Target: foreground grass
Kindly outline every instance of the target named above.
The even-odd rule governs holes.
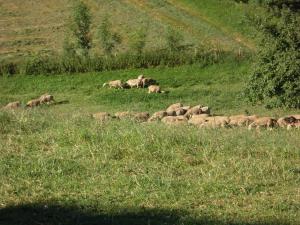
[[[299,175],[300,152],[299,131],[286,131],[282,130],[255,132],[250,132],[245,129],[202,130],[191,127],[170,127],[159,124],[136,124],[130,121],[118,121],[101,124],[79,113],[68,115],[54,115],[48,112],[31,111],[12,113],[0,112],[0,177],[1,181],[0,218],[1,224],[220,224],[298,224],[300,216]]]
[[[249,67],[248,64],[225,63],[204,68],[195,65],[172,68],[160,68],[145,70],[133,70],[86,74],[50,76],[20,76],[0,78],[0,105],[16,100],[26,101],[47,92],[53,94],[58,101],[69,100],[69,104],[42,107],[31,110],[20,109],[15,112],[0,112],[0,224],[52,224],[183,224],[299,224],[300,212],[299,178],[300,152],[299,130],[288,131],[279,129],[272,131],[250,132],[244,128],[238,129],[201,130],[191,126],[169,127],[159,123],[147,124],[137,124],[131,121],[112,121],[101,125],[90,118],[89,113],[100,111],[146,111],[153,112],[175,102],[181,101],[187,104],[205,104],[211,106],[214,114],[234,114],[248,112],[260,115],[282,115],[300,112],[283,109],[268,110],[262,107],[248,105],[240,95],[246,79],[245,74]],[[115,90],[102,88],[103,81],[136,77],[140,72],[158,80],[168,94],[148,95],[145,89],[125,90]]]

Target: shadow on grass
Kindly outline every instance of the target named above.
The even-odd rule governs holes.
[[[173,211],[161,209],[130,209],[114,210],[110,213],[102,212],[93,208],[87,210],[86,207],[75,206],[63,206],[56,204],[45,204],[39,203],[37,204],[31,204],[12,206],[0,209],[0,224],[3,225],[97,225],[174,225],[218,225],[252,225],[256,224],[263,225],[271,225],[288,224],[281,221],[275,221],[251,223],[227,221],[216,220],[212,218],[199,215],[198,219],[195,219],[185,211]]]

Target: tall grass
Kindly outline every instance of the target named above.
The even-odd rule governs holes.
[[[0,66],[0,75],[26,74],[26,75],[49,74],[75,73],[82,72],[94,72],[114,70],[140,68],[150,68],[160,66],[174,67],[175,66],[198,63],[204,66],[220,62],[229,57],[234,58],[233,53],[224,51],[220,49],[195,48],[193,49],[184,49],[177,51],[172,51],[165,49],[148,51],[137,54],[129,52],[112,55],[81,56],[76,54],[72,55],[40,55],[30,58],[23,62],[19,63],[2,63]]]

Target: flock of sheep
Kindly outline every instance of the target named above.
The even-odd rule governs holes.
[[[48,94],[43,94],[43,95],[36,99],[31,100],[27,102],[26,107],[31,108],[36,107],[43,104],[49,104],[55,102],[54,97],[52,95]],[[19,101],[15,101],[17,102],[12,102],[7,104],[7,105],[2,108],[5,110],[12,110],[17,109],[22,107],[21,102]]]
[[[92,117],[99,121],[103,122],[112,119],[133,119],[139,122],[147,122],[160,121],[166,124],[171,125],[175,125],[188,124],[196,126],[202,128],[217,128],[222,127],[226,128],[235,127],[246,127],[250,130],[254,128],[258,129],[263,128],[272,129],[278,127],[289,129],[294,128],[300,128],[300,115],[295,115],[283,117],[277,119],[269,117],[259,117],[255,115],[248,116],[248,115],[220,116],[214,116],[210,114],[210,109],[206,106],[198,105],[193,107],[189,106],[184,106],[180,103],[170,105],[166,110],[156,112],[151,116],[146,112],[135,113],[129,112],[119,112],[114,115],[110,115],[109,113],[105,112],[101,112],[93,114]]]
[[[164,91],[161,91],[161,89],[156,80],[149,78],[144,77],[144,75],[140,75],[135,79],[130,79],[125,82],[120,81],[122,80],[117,80],[109,81],[108,83],[104,83],[103,86],[104,87],[108,86],[110,88],[120,89],[131,88],[148,88],[148,93],[164,93]]]
[[[190,124],[202,128],[234,127],[248,127],[249,130],[254,128],[259,129],[263,127],[270,129],[277,127],[280,127],[288,129],[300,127],[300,115],[296,115],[288,116],[277,119],[269,117],[259,117],[254,115],[215,116],[210,114],[210,107],[199,105],[191,107],[192,106],[185,106],[180,103],[170,105],[167,109],[156,112],[151,116],[146,112],[135,113],[131,112],[119,112],[114,115],[112,115],[106,112],[101,112],[93,114],[92,117],[103,122],[114,118],[117,119],[133,119],[139,122],[147,122],[160,121],[166,124]],[[156,80],[144,77],[144,75],[140,75],[137,79],[131,79],[125,82],[118,80],[111,81],[107,83],[104,83],[103,87],[109,86],[109,88],[148,88],[148,93],[163,93],[160,88]],[[28,101],[25,108],[31,108],[36,107],[42,104],[47,104],[56,103],[53,96],[49,94],[44,94],[38,98]],[[18,101],[16,102],[12,102],[3,107],[4,110],[16,109],[21,107],[21,103]]]

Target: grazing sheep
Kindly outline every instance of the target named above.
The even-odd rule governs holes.
[[[155,121],[161,120],[162,119],[167,116],[168,116],[167,112],[165,111],[158,111],[160,112],[155,112],[149,119],[148,121],[150,122]]]
[[[187,118],[191,118],[192,115],[198,115],[202,113],[202,112],[201,108],[204,106],[198,105],[196,106],[195,106],[191,108],[187,111],[185,115]]]
[[[108,83],[104,83],[103,86],[104,87],[109,86],[109,88],[111,88],[122,89],[126,87],[126,85],[120,80],[115,80],[113,81],[109,81]]]
[[[184,106],[180,108],[184,109],[183,110],[187,111],[192,108],[190,107],[192,106]]]
[[[14,102],[12,102],[7,104],[7,105],[3,107],[3,109],[8,110],[13,110],[18,108],[21,107],[21,103],[18,101]]]
[[[119,112],[115,113],[115,117],[119,119],[128,119],[133,117],[133,114],[130,112],[126,111],[124,112]]]
[[[256,127],[257,131],[258,130],[262,127],[264,127],[268,129],[271,129],[277,125],[277,121],[274,119],[270,117],[262,117],[260,118],[256,118],[248,127],[249,131],[250,130],[255,127]]]
[[[176,111],[172,110],[168,110],[166,111],[167,115],[168,116],[176,116]]]
[[[171,125],[180,125],[187,124],[188,120],[185,116],[166,116],[168,117],[164,117],[161,121],[166,124]]]
[[[287,116],[289,117],[282,117],[277,120],[277,123],[279,127],[284,128],[290,129],[294,124],[298,122],[298,121],[295,117],[291,116]]]
[[[209,115],[207,114],[202,114],[198,115],[194,115],[189,119],[188,123],[196,126],[200,126],[204,123],[207,122],[207,117],[209,117]]]
[[[131,88],[136,88],[134,87],[138,88],[142,87],[143,83],[142,84],[142,79],[131,79],[127,81],[126,84]]]
[[[148,112],[141,112],[139,113],[134,113],[134,119],[138,122],[147,122],[150,116]]]
[[[229,125],[231,126],[235,126],[239,127],[243,126],[247,126],[252,122],[253,122],[248,116],[244,115],[237,115],[233,116],[230,116],[229,118],[230,120]]]
[[[46,94],[42,95],[39,99],[41,104],[47,103],[48,104],[52,102],[56,102],[55,101],[53,96],[48,94]]]
[[[300,120],[300,114],[295,114],[297,115],[293,115],[291,116],[298,120]]]
[[[176,116],[182,116],[186,114],[187,110],[186,110],[182,107],[180,108],[179,108],[176,110],[175,111]]]
[[[40,105],[40,99],[32,99],[34,100],[29,100],[31,101],[27,102],[26,107],[32,108]]]
[[[175,111],[179,108],[180,108],[184,106],[180,103],[176,103],[171,105],[165,110],[168,111]]]
[[[145,78],[146,77],[142,74],[140,75],[139,75],[137,79],[140,79],[141,80]]]
[[[161,89],[160,86],[156,85],[151,85],[148,87],[148,91],[149,95],[151,93],[161,93]]]
[[[230,119],[228,118],[230,117],[224,116],[215,116],[213,117],[206,117],[206,119],[205,123],[201,124],[200,127],[216,128],[221,127],[228,127]]]
[[[210,108],[207,106],[203,107],[201,107],[201,114],[210,114]]]
[[[92,117],[98,121],[102,122],[110,120],[112,118],[110,114],[106,112],[100,112],[92,114]]]
[[[292,127],[296,127],[294,128],[300,129],[300,120],[299,120],[293,124]]]
[[[142,87],[144,88],[148,87],[152,85],[158,85],[157,81],[151,78],[142,78]]]

